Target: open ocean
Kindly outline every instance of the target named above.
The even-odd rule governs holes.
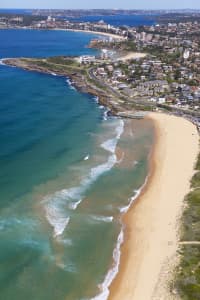
[[[139,26],[143,25],[150,26],[155,24],[156,23],[155,19],[155,15],[128,15],[122,14],[124,15],[118,15],[92,16],[88,16],[77,18],[69,18],[69,20],[81,22],[98,22],[101,20],[102,20],[106,23],[115,26]]]
[[[80,93],[73,87],[67,78],[36,73],[0,65],[0,292],[0,300],[56,300],[70,300],[107,299],[108,287],[118,270],[120,251],[120,245],[123,240],[123,225],[119,219],[139,193],[141,187],[144,183],[148,170],[148,159],[153,141],[153,125],[147,120],[135,121],[119,119],[107,116],[106,109],[98,104],[98,99],[89,95]],[[96,52],[85,47],[95,35],[60,31],[9,30],[0,30],[0,58],[26,56],[78,55]]]

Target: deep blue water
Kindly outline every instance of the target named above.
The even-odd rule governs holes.
[[[1,178],[0,182],[1,192],[6,193],[10,200],[29,190],[35,185],[45,180],[45,175],[49,178],[56,176],[57,172],[57,167],[61,165],[63,157],[75,148],[79,134],[75,133],[78,128],[78,124],[84,122],[85,126],[85,130],[80,137],[84,142],[82,155],[88,152],[85,148],[89,142],[88,131],[96,125],[101,113],[91,96],[80,94],[76,91],[71,89],[67,83],[65,78],[58,78],[51,76],[30,72],[26,72],[22,70],[5,66],[0,66],[0,144]],[[22,57],[20,56],[32,57],[58,55],[78,55],[84,53],[92,53],[93,49],[87,49],[86,46],[94,35],[59,31],[9,30],[0,30],[0,57]],[[70,145],[62,146],[62,139],[72,135]],[[55,156],[59,164],[52,165],[50,158]],[[21,175],[18,182],[16,180],[19,169]],[[37,168],[39,164],[41,167],[41,172],[37,173]],[[60,145],[59,142],[52,147],[53,141],[61,141]],[[5,197],[1,202],[1,204],[7,201]],[[81,159],[79,156],[73,159]],[[12,183],[12,189],[8,188]],[[90,125],[87,120],[91,120]],[[32,151],[36,148],[36,152]],[[25,160],[25,164],[21,163]],[[31,173],[31,177],[27,175]]]
[[[148,26],[155,24],[155,20],[154,16],[140,15],[114,15],[112,16],[90,16],[77,18],[72,20],[76,21],[95,22],[102,20],[106,23],[115,26],[120,26],[124,25],[129,26],[133,26],[150,25]]]
[[[79,55],[84,54],[95,53],[95,51],[86,47],[91,39],[99,35],[88,34],[84,34],[77,32],[76,33],[63,31],[29,30],[12,30],[0,30],[0,57],[40,57],[45,56],[68,55]]]
[[[31,11],[27,9],[13,9],[15,8],[11,9],[4,9],[0,8],[0,13],[4,13],[15,14],[27,14],[27,15],[31,14]]]
[[[0,69],[0,112],[1,116],[0,121],[0,160],[1,164],[0,185],[1,195],[7,195],[1,199],[0,206],[19,197],[33,188],[40,183],[52,178],[56,177],[58,172],[62,172],[64,168],[63,158],[66,163],[73,163],[82,159],[89,151],[89,145],[90,139],[88,132],[95,129],[100,118],[100,112],[94,100],[87,95],[82,95],[71,89],[67,86],[66,79],[35,73],[30,73],[14,68],[2,67]],[[82,150],[75,151],[77,143],[81,145]],[[65,140],[70,138],[70,143],[65,144]],[[84,122],[84,127],[80,126]]]

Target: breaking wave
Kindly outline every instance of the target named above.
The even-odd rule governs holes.
[[[43,201],[47,219],[49,223],[53,228],[54,232],[54,237],[64,234],[63,233],[70,220],[69,213],[66,213],[67,210],[75,210],[81,202],[84,196],[84,194],[92,183],[96,181],[98,177],[99,177],[104,173],[110,170],[114,166],[117,161],[117,158],[115,154],[116,145],[120,137],[123,132],[124,126],[124,122],[121,120],[119,120],[119,124],[116,128],[116,134],[115,138],[108,140],[100,146],[112,154],[108,158],[108,160],[104,163],[92,168],[87,176],[81,181],[79,186],[74,187],[62,190],[57,192],[52,195],[45,197],[44,201]]]

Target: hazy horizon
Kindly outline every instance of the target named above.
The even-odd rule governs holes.
[[[162,1],[162,3],[158,0],[154,0],[150,2],[149,0],[140,0],[139,2],[131,4],[129,0],[118,1],[117,6],[115,0],[105,0],[97,1],[85,0],[84,3],[80,0],[74,0],[73,3],[68,4],[65,0],[56,0],[58,1],[52,0],[30,0],[28,4],[26,0],[1,0],[0,8],[3,9],[117,9],[140,10],[164,10],[187,9],[200,9],[200,1],[192,0],[179,0],[173,1],[175,0]]]

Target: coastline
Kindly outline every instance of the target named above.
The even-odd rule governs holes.
[[[93,31],[88,30],[72,29],[62,29],[56,28],[52,30],[66,31],[79,32],[80,32],[92,34],[97,35],[101,35],[109,37],[115,39],[120,40],[118,39],[122,40],[125,40],[125,37],[118,35],[113,34],[105,32]]]
[[[178,232],[179,226],[178,222],[182,212],[184,197],[190,189],[190,180],[194,172],[194,165],[197,158],[199,147],[199,137],[195,126],[185,119],[169,115],[162,114],[150,113],[148,117],[154,122],[156,139],[150,164],[150,175],[147,184],[134,204],[123,218],[125,226],[125,242],[121,248],[121,259],[119,272],[111,285],[109,300],[134,299],[139,300],[177,299],[175,295],[170,294],[168,288],[168,283],[171,278],[174,261],[178,247]]]
[[[69,81],[68,84],[76,86],[79,90],[88,93],[92,92],[90,93],[93,95],[97,94],[100,98],[100,103],[104,104],[104,105],[108,106],[108,102],[107,104],[105,99],[105,102],[103,102],[106,97],[107,96],[103,94],[99,94],[99,87],[97,86],[96,88],[91,86],[91,82],[87,82],[87,84],[85,85],[81,83],[85,82],[83,80],[80,84],[80,78],[82,80],[84,76],[80,77],[75,74],[71,74],[69,71],[69,75],[64,75],[66,74],[61,72],[54,73],[49,70],[44,71],[43,69],[38,69],[35,71],[39,72],[46,73],[50,74],[54,76],[67,76],[67,78],[71,78],[72,82]],[[159,147],[160,143],[160,138],[163,134],[164,130],[169,127],[165,124],[169,122],[167,121],[169,120],[162,121],[163,124],[162,129],[158,123],[161,121],[155,120],[156,114],[150,114],[149,118],[153,119],[156,129],[156,135],[157,137],[156,142],[156,146],[154,149],[153,153],[154,153],[153,158],[151,161],[151,170],[150,175],[151,175],[146,186],[146,183],[144,189],[142,189],[142,193],[138,197],[140,202],[145,196],[145,195],[148,191],[149,187],[150,187],[152,182],[154,182],[154,176],[156,172],[157,167],[157,163],[155,157],[154,157],[157,153],[157,148]],[[165,292],[166,292],[165,288],[167,287],[162,285],[164,284],[165,286],[166,281],[166,274],[164,274],[164,281],[163,278],[159,278],[159,281],[157,281],[156,286],[154,283],[154,287],[151,299],[152,299],[152,297],[157,300],[162,298],[163,300],[163,297],[157,295],[164,295],[163,294],[163,290],[162,290],[162,294],[160,292],[160,281],[162,286],[162,289],[164,288]],[[132,218],[131,216],[127,217],[129,215],[129,211],[127,214],[128,215],[123,217],[127,225],[126,238],[132,235],[131,234],[132,229],[129,230],[129,224],[131,227],[132,222]],[[177,244],[178,240],[175,241],[169,240],[168,245],[171,250],[175,245],[177,250]],[[165,267],[166,263],[165,264],[166,260],[171,260],[172,255],[166,255],[167,259],[164,260],[164,262],[161,266],[159,276],[162,272],[163,266]],[[124,60],[129,58],[130,60],[130,55],[140,55],[140,54],[136,53],[132,53],[125,56],[127,57],[124,56]],[[133,204],[133,206],[136,210],[140,205],[137,199],[135,204]],[[122,257],[122,264],[125,266],[127,264],[126,260],[127,259]],[[141,263],[140,265],[138,262],[138,267],[139,269],[141,264],[142,264],[144,271],[144,275],[145,273],[145,264]],[[182,132],[179,132],[178,136],[184,135],[183,131],[185,127],[183,125],[182,130]],[[171,299],[168,294],[164,299]],[[152,274],[151,270],[148,277],[151,278]],[[184,165],[185,160],[182,156],[182,162]],[[148,246],[145,248],[149,248],[149,245],[147,245],[148,241],[144,244]],[[135,231],[137,231],[137,227],[138,225],[136,223]],[[147,228],[149,223],[145,221]],[[0,63],[4,64],[2,58],[2,62],[0,59]],[[26,69],[30,71],[35,70],[30,68],[31,69]],[[148,299],[146,294],[144,299]],[[149,231],[150,235],[152,234],[151,230],[150,232]],[[149,271],[150,267],[149,266],[147,271]],[[180,153],[183,152],[181,148]],[[142,210],[141,208],[141,217],[142,215]],[[168,224],[168,225],[173,226],[172,224]],[[84,30],[80,32],[86,32]],[[162,116],[158,114],[157,114],[157,116]],[[192,133],[193,136],[196,133]],[[133,211],[133,208],[129,209]],[[128,249],[126,253],[128,253],[129,249]],[[132,58],[138,58],[136,57],[131,57]],[[163,140],[165,139],[162,137],[162,141]],[[140,253],[144,253],[145,250],[142,252]],[[165,152],[166,148],[163,152],[164,153]],[[176,175],[175,177],[174,175],[175,179],[176,181]],[[155,203],[157,201],[154,201],[154,205]],[[138,233],[135,233],[135,237],[136,235]],[[136,244],[135,248],[138,246]],[[130,275],[132,277],[133,277],[131,273]],[[144,285],[146,283],[144,280]],[[165,153],[163,156],[164,156],[165,159]],[[127,219],[127,224],[126,221],[126,217]],[[159,286],[159,289],[156,288]],[[141,55],[145,55],[146,54],[142,54]],[[111,111],[113,107],[111,107]],[[176,140],[174,140],[175,144]],[[139,208],[139,212],[140,214],[140,210]],[[133,250],[137,251],[137,249]],[[175,255],[176,251],[174,251]],[[136,283],[137,285],[137,281],[136,279]],[[166,125],[166,128],[165,129],[165,125]],[[143,255],[146,255],[146,251],[145,254]],[[165,144],[168,144],[164,142]],[[190,151],[187,152],[190,153]],[[129,250],[132,251],[132,249]],[[120,273],[119,276],[121,276]],[[95,32],[90,32],[93,33]],[[164,116],[163,114],[162,117]],[[171,215],[171,210],[170,213]],[[140,227],[139,230],[140,232]],[[152,268],[154,267],[153,265]],[[137,278],[137,273],[136,276]],[[168,278],[168,273],[167,276]],[[132,295],[131,298],[132,300]]]
[[[102,36],[100,35],[110,37],[117,40],[125,40],[126,38],[120,35],[118,35],[106,32],[96,31],[85,30],[77,29],[70,29],[56,28],[50,29],[52,28],[48,28],[45,30],[54,31],[65,31],[80,32],[92,34]],[[23,27],[10,27],[8,28],[0,28],[0,30],[8,30],[12,29],[17,30],[41,30],[37,28]]]
[[[48,74],[52,76],[62,76],[70,80],[70,84],[74,86],[80,92],[89,94],[95,97],[98,97],[98,101],[100,105],[107,107],[110,112],[115,115],[120,111],[124,109],[116,102],[116,95],[109,94],[106,90],[99,87],[94,83],[87,80],[87,77],[82,73],[80,69],[74,68],[73,69],[69,68],[64,68],[62,71],[60,68],[56,68],[55,64],[47,65],[49,66],[37,65],[38,59],[20,58],[4,58],[0,60],[0,64],[13,67],[17,67],[27,71],[32,71],[44,74]],[[34,63],[31,62],[34,61]]]

